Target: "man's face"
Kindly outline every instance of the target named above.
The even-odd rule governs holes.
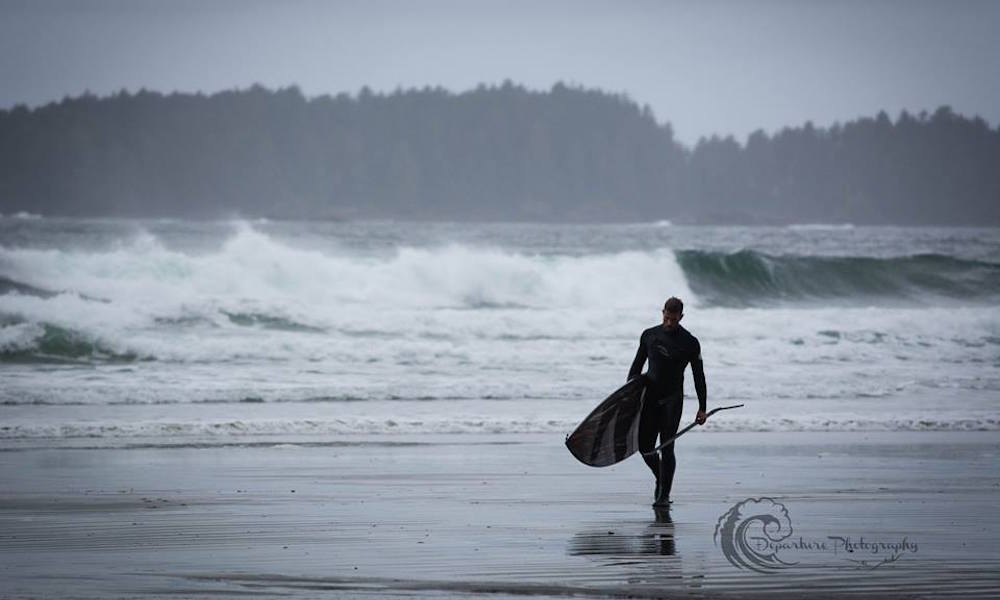
[[[666,329],[670,330],[674,330],[678,325],[682,317],[682,313],[670,312],[666,311],[668,310],[662,310],[663,318],[663,325]]]

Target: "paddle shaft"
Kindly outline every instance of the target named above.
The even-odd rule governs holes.
[[[645,455],[651,455],[658,452],[668,445],[672,443],[677,439],[696,426],[698,422],[694,422],[689,425],[674,435],[651,450],[641,454]],[[710,411],[706,415],[706,419],[719,411],[738,408],[745,406],[742,404],[716,408]]]

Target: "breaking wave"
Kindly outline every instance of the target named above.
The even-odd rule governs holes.
[[[690,295],[672,252],[666,250],[578,256],[528,254],[493,248],[453,244],[430,248],[396,247],[375,255],[328,248],[323,251],[298,247],[241,224],[233,235],[215,250],[184,252],[167,247],[147,232],[103,250],[19,248],[0,247],[0,362],[90,361],[99,362],[142,359],[211,361],[229,356],[260,356],[274,348],[292,354],[302,345],[273,343],[273,338],[253,337],[253,330],[285,334],[330,334],[339,338],[398,337],[399,326],[385,322],[387,314],[401,324],[411,320],[406,314],[428,311],[547,311],[560,309],[610,311],[648,306],[649,300],[671,294]],[[427,336],[445,336],[454,331],[444,316],[423,327]]]
[[[0,295],[15,293],[44,298],[49,298],[58,294],[52,291],[46,290],[5,277],[0,276]]]
[[[989,304],[1000,298],[1000,264],[933,254],[880,258],[875,257],[774,255],[748,250],[733,253],[666,249],[576,255],[541,253],[456,244],[427,247],[395,247],[373,254],[326,246],[323,250],[300,247],[242,224],[216,249],[187,252],[169,248],[153,235],[142,233],[103,250],[0,247],[0,362],[117,362],[149,359],[193,362],[297,355],[311,360],[322,353],[317,342],[300,342],[313,333],[359,345],[365,340],[397,339],[401,330],[428,339],[510,336],[506,341],[554,339],[567,328],[561,319],[589,313],[608,323],[618,314],[648,314],[660,299],[674,294],[699,307],[760,307],[817,303],[838,305],[966,303]],[[473,321],[484,312],[518,311],[526,329],[483,334]],[[463,311],[463,317],[449,317],[449,311]]]
[[[686,250],[677,252],[677,259],[692,290],[703,304],[721,306],[758,306],[781,301],[836,300],[886,301],[905,300],[920,302],[941,299],[957,299],[977,301],[995,301],[1000,295],[1000,264],[982,261],[966,260],[939,254],[925,254],[885,258],[850,256],[777,256],[750,250],[728,253]]]
[[[654,293],[659,296],[664,286],[677,288],[677,295],[687,292],[683,276],[670,250],[576,256],[529,254],[496,248],[451,244],[428,248],[401,246],[386,254],[370,255],[341,251],[303,249],[243,225],[218,251],[194,254],[168,249],[150,234],[143,234],[111,251],[46,250],[0,247],[0,294],[18,293],[47,298],[64,291],[119,302],[154,301],[165,308],[207,299],[218,301],[218,308],[242,324],[264,324],[274,317],[288,318],[282,309],[353,305],[404,308],[544,308],[636,305],[635,294]],[[255,301],[267,310],[248,310],[246,302]]]
[[[117,349],[112,346],[81,332],[47,323],[29,323],[12,321],[5,324],[0,329],[0,363],[67,363],[90,362],[130,362],[144,358],[133,352]]]

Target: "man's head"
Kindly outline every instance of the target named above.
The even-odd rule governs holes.
[[[663,326],[669,330],[673,330],[677,328],[683,316],[683,302],[679,299],[675,297],[670,297],[665,303],[663,309]]]

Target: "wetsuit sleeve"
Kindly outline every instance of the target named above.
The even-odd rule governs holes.
[[[702,358],[701,353],[700,344],[696,340],[695,345],[695,354],[691,361],[693,378],[694,376],[695,387],[699,403],[699,410],[705,411],[707,407],[707,389]]]
[[[647,358],[647,353],[643,338],[643,336],[640,336],[639,346],[637,352],[630,369],[626,380],[629,381],[640,375],[644,364]]]

